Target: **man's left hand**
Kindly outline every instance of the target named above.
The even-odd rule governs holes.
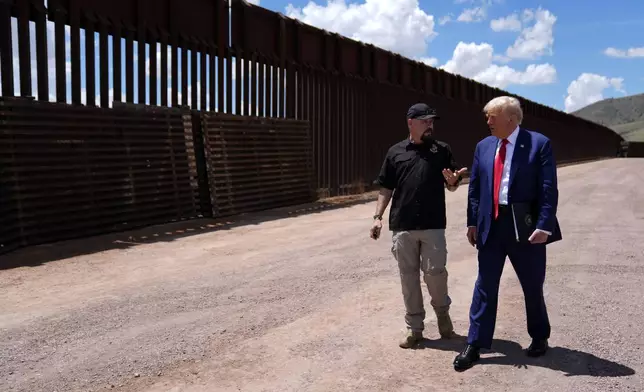
[[[544,243],[547,241],[548,237],[548,233],[542,231],[537,229],[532,234],[529,238],[529,242],[533,244],[539,244]]]
[[[444,177],[447,182],[450,186],[453,186],[457,184],[460,177],[467,169],[468,168],[463,168],[454,172],[450,169],[444,169],[443,172]]]

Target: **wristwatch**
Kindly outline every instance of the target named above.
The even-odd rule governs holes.
[[[382,220],[382,215],[376,214],[373,216],[374,221],[375,219]]]

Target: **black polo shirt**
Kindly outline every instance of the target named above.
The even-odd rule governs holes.
[[[452,154],[450,146],[446,143],[435,140],[420,144],[414,144],[409,138],[394,145],[389,149],[376,182],[380,186],[394,191],[389,216],[389,227],[391,231],[412,230],[446,229],[445,187],[446,181],[442,173],[443,169],[448,168],[454,171],[460,169]]]

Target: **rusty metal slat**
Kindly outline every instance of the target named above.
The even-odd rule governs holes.
[[[237,164],[232,164],[225,162],[219,162],[221,163],[212,165],[221,169],[209,174],[214,182],[218,182],[231,180],[245,180],[259,182],[263,181],[270,177],[271,181],[283,179],[286,172],[289,179],[293,177],[299,177],[305,175],[310,175],[310,171],[306,166],[298,162],[292,162],[278,165],[270,164],[246,166]],[[273,178],[274,175],[278,177]],[[283,177],[277,176],[278,174]]]
[[[182,112],[172,109],[144,110],[137,109],[135,113],[130,109],[118,109],[90,108],[82,106],[69,106],[57,103],[52,105],[39,108],[37,115],[43,117],[47,116],[55,118],[74,118],[78,117],[93,118],[101,115],[118,119],[132,119],[141,118],[148,122],[153,121],[160,122],[167,121],[167,117],[179,124],[181,120],[177,116]],[[24,104],[30,101],[13,102],[5,101],[0,101],[0,112],[7,116],[25,115],[26,111],[32,109]],[[156,115],[154,118],[147,119],[141,115],[137,116],[139,113]],[[4,110],[5,107],[12,107],[11,111]]]
[[[160,35],[160,52],[161,62],[160,69],[161,67],[160,82],[160,106],[168,106],[168,34],[162,31],[159,35]]]
[[[43,4],[36,2],[34,5],[36,11],[35,24],[36,45],[37,77],[38,99],[44,101],[49,101],[49,80],[48,69],[49,69],[48,60],[46,14],[46,10]]]
[[[294,188],[285,184],[285,186],[275,187],[271,189],[263,189],[262,192],[263,196],[258,198],[259,191],[255,188],[241,191],[234,187],[229,190],[221,189],[215,198],[218,203],[220,200],[233,199],[230,203],[232,205],[239,205],[245,202],[261,204],[286,198],[290,198],[296,195],[304,199],[311,194],[311,190],[307,187],[299,188]],[[310,200],[303,199],[302,203]],[[218,206],[222,207],[221,202]]]
[[[64,137],[75,137],[82,136],[88,140],[119,138],[123,139],[123,136],[119,136],[117,132],[122,132],[132,138],[141,137],[145,137],[149,133],[154,133],[158,132],[158,127],[164,124],[123,124],[115,123],[99,127],[91,127],[95,130],[96,134],[83,133],[84,128],[92,125],[88,119],[83,122],[66,124],[57,124],[55,119],[49,119],[37,124],[31,124],[25,120],[12,124],[12,128],[0,131],[0,135],[22,135],[28,137],[35,138],[38,136],[48,138],[44,140],[65,140]],[[176,131],[172,133],[166,133],[166,138],[177,138],[181,139],[182,135]]]
[[[30,30],[29,26],[30,14],[30,0],[16,0],[18,12],[18,17],[17,24],[18,30],[19,66],[20,96],[29,97],[33,96],[32,89],[31,60],[30,45]]]
[[[218,77],[218,73],[222,71],[217,71],[217,67],[216,46],[209,46],[209,92],[210,98],[208,108],[204,108],[204,111],[209,110],[213,112],[221,108],[221,104],[219,100],[218,93],[217,83]]]
[[[108,170],[121,169],[126,170],[131,168],[133,170],[138,167],[147,167],[149,164],[146,157],[140,157],[134,157],[145,161],[142,162],[134,163],[107,163],[103,162],[99,164],[95,164],[90,168],[95,171],[102,170],[110,171]],[[30,176],[36,174],[45,172],[50,166],[45,162],[41,165],[35,165],[39,162],[31,162],[32,166],[28,167],[21,166],[15,167],[11,170],[16,174],[26,174],[31,173]],[[57,168],[57,171],[61,172],[68,171],[76,172],[80,170],[88,170],[89,168],[84,163],[77,163],[79,164],[69,166],[62,168]],[[113,158],[128,158],[127,154],[121,154]],[[177,179],[187,175],[189,174],[181,174],[183,175],[176,174]],[[164,161],[163,164],[171,165],[172,161]],[[185,168],[187,171],[187,164],[184,159]],[[162,163],[157,161],[157,165]]]
[[[106,19],[99,17],[99,66],[100,70],[99,77],[100,106],[104,108],[109,107],[109,57],[108,42],[109,38],[108,31],[108,22]]]
[[[207,140],[218,143],[226,143],[227,141],[236,142],[252,138],[253,139],[259,139],[264,141],[268,141],[285,140],[283,141],[298,140],[304,142],[307,140],[302,138],[302,129],[286,130],[280,130],[280,134],[268,133],[244,132],[244,129],[228,129],[226,130],[222,128],[221,132],[218,129],[219,134],[208,135]]]
[[[198,97],[199,85],[200,82],[198,78],[198,45],[194,42],[189,43],[190,51],[190,71],[191,93],[190,106],[193,110],[197,110],[199,107]]]
[[[235,168],[229,168],[224,171],[220,171],[210,174],[210,177],[214,182],[225,181],[230,178],[243,179],[248,178],[257,181],[257,172],[254,171],[258,168],[255,165],[246,167],[235,165]],[[283,177],[284,167],[280,167],[273,168],[262,168],[261,173],[264,179],[282,179]],[[294,169],[289,171],[289,176],[296,177],[309,176],[310,174],[307,169],[303,168],[300,164],[291,168]]]
[[[70,37],[71,53],[71,93],[72,103],[76,105],[81,105],[81,66],[80,43],[80,17],[79,0],[69,0]]]
[[[163,114],[158,118],[147,120],[139,116],[128,115],[121,112],[115,111],[113,115],[107,114],[110,112],[105,112],[97,111],[93,112],[89,111],[81,111],[65,113],[66,112],[59,112],[54,108],[44,108],[42,112],[37,114],[39,118],[57,121],[69,119],[73,122],[77,119],[87,121],[98,118],[112,119],[116,122],[124,122],[128,121],[136,125],[136,121],[157,124],[165,123],[168,119],[161,117]],[[17,107],[15,111],[3,111],[0,105],[0,113],[8,118],[30,118],[26,112]],[[180,119],[175,116],[174,118],[169,118],[169,120],[175,124],[181,124]],[[102,123],[98,123],[95,128],[104,127]]]
[[[224,120],[218,123],[217,126],[220,127],[217,131],[228,132],[237,132],[240,130],[248,129],[249,132],[257,133],[263,131],[267,134],[274,134],[270,129],[264,130],[265,126],[273,126],[274,123],[269,122],[263,123],[259,121],[250,121],[244,122],[228,121]],[[280,132],[284,131],[295,132],[302,132],[306,130],[306,126],[301,123],[294,123],[284,126],[280,126]],[[206,125],[212,124],[209,119],[204,121]]]
[[[310,101],[309,106],[311,127],[312,133],[313,163],[316,182],[316,188],[322,188],[322,168],[321,161],[322,159],[320,145],[321,147],[321,134],[320,111],[315,109],[321,108],[321,87],[318,74],[312,70],[310,74],[310,88],[309,97]]]
[[[178,40],[178,36],[176,32],[172,32],[171,39],[171,88],[172,86],[171,105],[175,107],[179,106],[179,59]]]
[[[272,68],[271,73],[271,94],[272,98],[271,109],[271,117],[275,118],[279,116],[279,84],[278,65],[278,61],[274,57],[270,57],[270,63]]]
[[[309,174],[305,173],[297,173],[291,178],[283,178],[283,171],[277,174],[273,174],[259,170],[254,177],[248,176],[244,177],[238,176],[228,176],[228,178],[221,177],[213,177],[213,185],[217,188],[227,188],[227,187],[243,189],[250,189],[254,191],[258,191],[258,187],[262,187],[263,191],[269,191],[276,187],[288,186],[291,187],[296,188],[304,186],[306,188],[306,181],[302,180]]]
[[[21,199],[22,207],[29,210],[21,214],[22,221],[35,216],[57,216],[73,214],[74,212],[82,209],[85,205],[104,208],[111,206],[127,205],[133,202],[140,204],[162,202],[171,202],[177,200],[177,194],[170,186],[168,190],[160,191],[149,190],[143,191],[138,188],[127,191],[118,192],[117,190],[107,191],[99,189],[86,189],[84,193],[79,191],[63,195],[54,195],[50,196],[42,193],[33,195],[31,198],[25,196]],[[178,193],[180,199],[189,204],[193,203],[194,193],[189,189],[184,189]]]
[[[18,189],[27,191],[31,189],[37,190],[47,185],[50,193],[59,188],[67,189],[82,181],[84,185],[95,187],[104,186],[118,187],[120,184],[129,183],[130,177],[139,179],[142,178],[148,178],[155,183],[159,180],[169,178],[182,182],[191,179],[191,175],[186,171],[183,173],[176,173],[176,169],[168,165],[167,167],[155,168],[153,172],[148,169],[139,169],[123,166],[121,172],[114,172],[113,167],[108,171],[102,172],[93,170],[91,178],[88,179],[87,173],[76,170],[69,172],[61,171],[37,172],[30,176],[30,182],[23,183],[15,177],[8,177],[5,182],[6,189],[10,190],[14,189]]]
[[[156,146],[126,146],[125,142],[119,146],[115,142],[113,146],[98,146],[90,148],[82,147],[77,149],[60,147],[56,148],[41,144],[37,145],[22,143],[26,148],[25,150],[13,149],[11,156],[31,161],[31,159],[45,162],[51,158],[52,165],[67,161],[72,161],[77,158],[72,153],[91,153],[93,156],[87,162],[97,162],[100,160],[112,160],[115,154],[125,154],[126,147],[129,151],[127,156],[138,158],[143,158],[154,157],[168,152],[172,146],[165,144],[160,144]],[[187,158],[188,153],[184,151],[172,153],[176,157]],[[42,154],[51,154],[43,158]],[[34,148],[38,148],[38,151],[33,151]],[[9,155],[6,151],[1,153]]]
[[[217,157],[221,157],[228,160],[241,160],[245,158],[251,159],[254,158],[258,162],[263,162],[270,161],[270,159],[276,159],[282,157],[288,158],[297,157],[303,157],[302,149],[297,149],[287,152],[279,152],[271,153],[262,151],[261,153],[255,152],[246,153],[244,154],[240,153],[236,153],[233,155],[226,153],[222,154],[218,154],[212,153],[211,159],[216,160]]]
[[[60,200],[65,203],[53,203],[59,201],[55,200],[51,203],[29,203],[30,212],[21,214],[20,222],[22,226],[28,226],[32,224],[55,223],[61,223],[78,220],[80,221],[94,219],[100,217],[106,217],[117,222],[123,219],[127,219],[126,214],[136,217],[140,213],[147,211],[154,211],[163,207],[169,210],[177,209],[194,211],[195,201],[191,194],[184,194],[179,199],[174,194],[158,198],[151,195],[140,197],[135,195],[111,200],[90,200],[86,202],[81,200],[73,204],[70,200]],[[168,214],[157,210],[158,215]],[[195,211],[190,215],[196,215]]]
[[[200,84],[200,104],[199,109],[203,111],[208,110],[207,106],[208,88],[207,55],[208,47],[205,43],[201,45],[200,60],[200,67],[199,71],[200,77],[199,76]],[[213,97],[210,98],[213,99]]]
[[[21,192],[21,200],[23,207],[28,206],[38,213],[37,208],[49,205],[54,205],[61,211],[50,211],[57,214],[67,207],[72,208],[83,203],[94,204],[119,204],[124,203],[128,200],[161,199],[174,200],[178,196],[189,199],[195,197],[192,189],[187,187],[177,192],[166,184],[161,184],[157,182],[143,183],[138,183],[135,187],[133,183],[125,183],[120,187],[108,184],[103,188],[83,183],[77,183],[74,188],[49,190],[45,194],[42,189],[32,188],[31,192],[22,188],[16,188],[10,189]]]
[[[217,197],[227,194],[244,195],[248,196],[261,194],[264,195],[275,195],[287,191],[294,191],[299,189],[301,191],[311,191],[305,180],[301,178],[296,179],[298,180],[281,183],[269,182],[256,183],[251,181],[243,182],[235,182],[231,183],[223,182],[215,184],[214,186],[217,191]]]
[[[158,45],[157,47],[158,36],[155,31],[148,31],[148,35],[150,43],[149,46],[150,59],[149,72],[149,104],[154,106],[159,105],[158,98],[158,76],[157,72],[158,64],[157,58],[158,52]],[[162,95],[164,90],[161,90]]]
[[[255,160],[233,161],[226,158],[222,158],[215,160],[214,159],[210,161],[213,166],[218,166],[218,172],[228,174],[229,176],[234,172],[240,170],[247,170],[252,171],[256,170],[257,165],[270,165],[274,167],[278,167],[288,169],[289,173],[296,172],[301,169],[302,166],[306,167],[307,159],[296,157],[286,158],[285,156],[282,160],[284,166],[278,166],[274,160],[269,160],[259,161]],[[234,165],[234,169],[229,168]]]
[[[2,96],[9,97],[13,97],[14,95],[13,51],[11,21],[11,3],[3,0],[0,4],[0,74],[2,81]]]
[[[96,68],[95,63],[95,35],[94,28],[95,20],[92,15],[85,15],[85,52],[86,70],[85,74],[86,78],[86,105],[91,107],[96,106],[96,89],[95,72]]]
[[[263,197],[258,197],[259,194],[257,190],[253,193],[238,193],[233,189],[228,189],[226,193],[220,193],[221,196],[215,196],[219,207],[222,208],[227,204],[231,206],[240,207],[246,205],[254,205],[259,206],[286,199],[289,200],[297,198],[301,204],[310,201],[311,190],[307,188],[293,189],[284,188],[284,189],[276,191],[276,193],[268,194]]]
[[[221,115],[217,114],[217,118],[207,115],[204,118],[204,124],[208,125],[215,124],[223,129],[234,127],[251,127],[257,129],[261,129],[260,127],[270,126],[278,124],[281,130],[283,128],[290,129],[296,128],[301,129],[306,129],[308,125],[306,121],[294,120],[289,120],[289,122],[285,124],[281,124],[270,118],[262,118],[244,117],[241,119],[230,118],[225,115]]]
[[[289,148],[292,152],[299,151],[309,148],[309,143],[306,141],[299,140],[293,136],[292,138],[279,140],[280,147]],[[216,151],[242,152],[247,150],[247,148],[242,146],[234,146],[230,147],[226,146],[226,142],[222,142],[223,145],[212,146],[211,149],[213,152]],[[260,141],[263,139],[251,137],[249,137],[244,140],[256,140]],[[239,138],[240,141],[243,138]]]
[[[112,55],[113,59],[112,69],[113,73],[113,101],[120,102],[123,100],[122,95],[122,72],[123,72],[121,63],[122,55],[122,28],[121,23],[117,22],[112,24],[113,38],[112,43],[113,51]]]
[[[242,62],[242,55],[240,47],[235,47],[235,83],[234,87],[235,105],[235,115],[241,115],[244,113],[242,104],[243,92],[242,81],[244,77],[243,73]]]
[[[134,31],[132,27],[128,25],[125,25],[125,49],[126,55],[125,68],[126,90],[126,102],[130,103],[134,103],[134,54],[133,39]]]
[[[233,85],[233,80],[232,75],[234,71],[233,70],[232,57],[231,52],[227,47],[226,51],[225,74],[225,82],[226,90],[224,94],[226,98],[226,104],[225,113],[233,114],[232,108],[233,102],[233,92],[235,88]],[[223,96],[219,96],[223,100]]]
[[[250,82],[251,74],[250,59],[251,57],[249,51],[243,51],[241,60],[243,61],[242,66],[243,77],[242,84],[242,88],[243,92],[242,96],[243,106],[243,115],[248,116],[250,115],[249,105],[252,106],[252,102],[250,96],[250,88],[251,84]]]
[[[217,199],[220,211],[234,211],[240,213],[263,210],[274,207],[277,205],[282,205],[303,204],[311,201],[309,189],[300,189],[302,190],[288,191],[281,192],[259,200],[255,195],[245,196],[239,197],[233,193]]]
[[[267,75],[265,71],[265,60],[264,56],[260,55],[257,59],[257,66],[258,88],[258,112],[258,116],[262,117],[266,117],[266,101],[267,97],[266,86],[266,79]]]
[[[188,89],[188,73],[189,75],[188,60],[189,56],[188,51],[188,44],[184,38],[182,38],[181,41],[181,104],[183,106],[190,106],[189,101],[190,95]]]
[[[257,77],[258,71],[257,56],[254,52],[250,57],[249,66],[250,91],[250,116],[257,116],[257,99],[258,95],[257,88]]]
[[[138,93],[137,102],[140,104],[147,104],[147,86],[146,63],[147,58],[146,53],[146,30],[144,27],[144,18],[142,14],[136,19],[138,20],[137,33],[137,44],[138,54],[137,58],[138,68]],[[140,5],[141,1],[136,2]],[[150,51],[151,55],[152,51]]]

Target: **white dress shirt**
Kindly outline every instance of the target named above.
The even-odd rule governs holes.
[[[508,143],[506,143],[506,154],[501,179],[499,194],[499,205],[508,205],[508,197],[510,173],[512,159],[516,145],[516,142],[519,131],[518,125],[513,132],[507,137]],[[499,139],[495,155],[498,155],[501,144],[501,139]],[[550,235],[552,233],[544,230],[535,229]]]
[[[508,205],[508,197],[510,173],[511,164],[517,138],[519,131],[519,127],[517,127],[507,138],[505,162],[504,162],[499,193],[499,205]],[[501,144],[501,139],[499,139],[496,150],[495,157],[498,155]]]

